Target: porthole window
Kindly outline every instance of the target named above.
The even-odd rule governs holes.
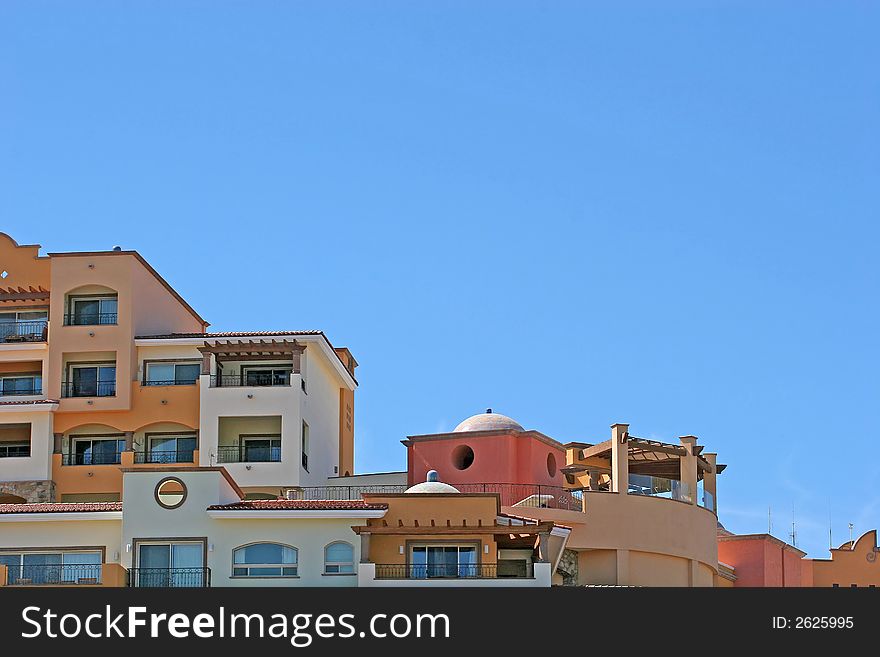
[[[160,481],[155,490],[155,497],[158,504],[164,508],[169,509],[174,509],[180,507],[185,501],[187,494],[187,490],[185,484],[179,479],[174,477],[170,477]]]
[[[452,455],[452,463],[455,468],[459,470],[467,470],[473,463],[475,458],[473,449],[467,445],[461,445],[456,447]]]
[[[550,477],[555,477],[557,470],[557,466],[556,459],[553,453],[548,453],[547,460],[546,464],[548,473]]]

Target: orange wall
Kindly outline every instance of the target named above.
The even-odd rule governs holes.
[[[852,549],[842,548],[831,550],[831,560],[807,560],[806,563],[811,571],[813,579],[813,585],[819,587],[829,587],[835,584],[841,587],[850,587],[854,584],[859,587],[880,587],[880,552],[877,547],[877,530],[871,530],[858,539]]]
[[[10,237],[4,233],[0,233],[0,268],[8,273],[5,279],[0,279],[0,287],[24,288],[26,291],[29,287],[50,289],[50,260],[46,257],[39,257],[39,245],[24,245],[20,246]],[[26,302],[21,305],[31,305]]]
[[[344,388],[340,388],[340,400],[339,407],[340,411],[339,424],[339,476],[348,476],[354,472],[354,391]]]

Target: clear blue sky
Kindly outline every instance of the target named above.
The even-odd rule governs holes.
[[[630,422],[633,434],[667,440],[694,433],[729,466],[718,488],[722,522],[737,532],[764,532],[772,505],[775,534],[786,538],[795,509],[800,545],[817,557],[826,554],[830,507],[835,543],[880,524],[878,437],[878,184],[880,180],[880,5],[875,2],[664,2],[552,2],[120,2],[2,1],[0,14],[0,229],[48,251],[109,248],[116,244],[139,250],[219,330],[320,328],[360,360],[356,413],[357,466],[360,471],[404,468],[404,436],[451,429],[460,419],[489,406],[563,442],[604,440],[613,421]]]

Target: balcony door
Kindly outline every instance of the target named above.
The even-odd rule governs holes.
[[[84,297],[71,299],[70,325],[87,325],[116,324],[118,304],[116,296],[108,297]]]
[[[416,578],[458,578],[475,577],[479,575],[479,567],[477,559],[477,545],[426,545],[424,546],[413,546],[411,552],[411,577]]]
[[[116,369],[115,365],[71,365],[71,381],[72,387],[70,396],[78,397],[115,396]]]
[[[141,587],[201,587],[205,585],[204,542],[184,541],[157,542],[139,543],[135,585]]]
[[[72,465],[107,465],[120,463],[120,454],[125,448],[125,439],[114,437],[87,437],[85,438],[73,438],[72,456],[68,463]]]
[[[243,367],[244,385],[249,386],[285,386],[290,384],[291,367]]]
[[[168,435],[148,435],[147,436],[149,446],[147,463],[192,463],[198,440],[194,434]]]

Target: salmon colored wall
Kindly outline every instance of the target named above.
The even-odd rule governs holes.
[[[145,335],[175,333],[204,333],[205,327],[151,272],[135,259],[133,264],[132,283],[137,300],[132,309],[132,325],[135,335]]]
[[[564,486],[564,477],[558,470],[565,465],[565,448],[550,445],[527,433],[521,434],[481,435],[477,432],[466,433],[450,438],[445,436],[436,440],[421,440],[413,442],[408,446],[408,478],[410,485],[424,481],[429,470],[437,470],[441,481],[454,485],[458,483],[509,483],[533,485]],[[453,464],[453,454],[460,445],[468,445],[474,451],[474,460],[471,466],[465,470],[459,470]],[[556,462],[555,474],[551,476],[547,469],[547,456],[552,453]]]
[[[9,236],[4,233],[0,232],[0,271],[7,271],[7,277],[0,280],[0,287],[21,287],[27,290],[29,287],[50,289],[50,260],[46,257],[39,257],[39,245],[19,245]],[[21,305],[32,305],[27,302]]]
[[[734,587],[804,587],[802,554],[784,546],[780,542],[766,535],[759,535],[754,537],[739,537],[732,539],[719,538],[718,551],[718,560],[734,567],[737,578]]]

